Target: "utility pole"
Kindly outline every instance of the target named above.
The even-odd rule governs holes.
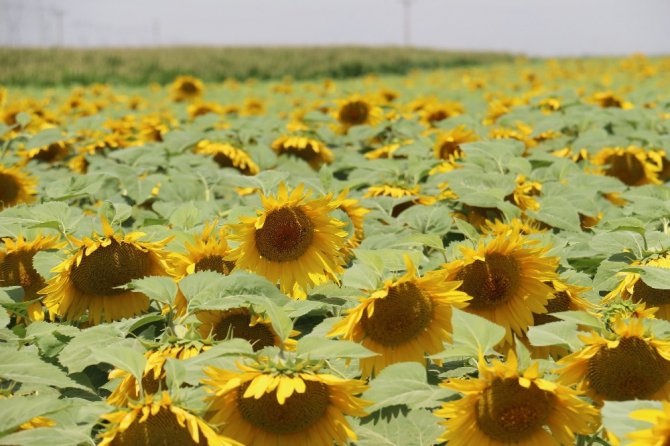
[[[410,46],[411,42],[411,5],[417,0],[401,0],[403,8],[403,42],[406,47]]]
[[[56,47],[64,47],[64,16],[65,12],[61,9],[53,9],[52,12],[55,18],[56,22]]]

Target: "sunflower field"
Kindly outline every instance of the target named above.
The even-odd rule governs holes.
[[[670,187],[670,59],[636,55],[624,59],[518,60],[478,66],[342,79],[210,82],[184,75],[165,85],[7,86],[0,91],[0,445],[216,445],[327,446],[614,445],[670,445]]]

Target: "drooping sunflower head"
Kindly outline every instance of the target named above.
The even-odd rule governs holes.
[[[192,76],[178,76],[170,87],[171,96],[173,100],[178,102],[194,100],[202,96],[204,89],[204,85],[202,81]]]
[[[369,125],[374,125],[381,121],[383,114],[381,108],[375,105],[373,101],[360,95],[356,94],[345,99],[337,101],[338,108],[334,114],[340,125],[340,130],[345,134],[351,127],[364,124]]]
[[[57,141],[43,146],[24,151],[20,154],[27,160],[34,160],[49,163],[53,163],[64,160],[71,153],[72,149],[70,142],[66,141]]]
[[[451,324],[452,306],[463,308],[465,302],[471,298],[464,293],[456,290],[461,283],[447,280],[445,271],[433,271],[422,277],[416,276],[416,268],[408,256],[405,256],[407,273],[395,281],[387,280],[382,289],[372,292],[369,297],[362,298],[358,306],[350,310],[345,318],[334,325],[328,336],[340,336],[344,339],[358,342],[378,355],[373,357],[360,359],[360,364],[363,377],[368,377],[377,373],[386,366],[398,362],[407,361],[426,362],[425,355],[436,354],[443,350],[443,343],[451,339]]]
[[[391,216],[396,217],[405,210],[416,204],[420,204],[429,206],[434,204],[438,198],[427,195],[420,194],[420,185],[408,186],[396,184],[383,184],[379,185],[374,185],[369,187],[362,198],[379,197],[384,196],[403,200],[392,208]]]
[[[444,266],[450,280],[460,280],[463,284],[458,288],[472,297],[465,310],[483,317],[507,329],[505,340],[510,345],[513,341],[513,332],[522,337],[529,326],[533,324],[533,313],[541,314],[546,312],[547,301],[553,297],[553,289],[544,282],[557,279],[558,258],[545,255],[549,249],[535,246],[537,241],[528,239],[518,234],[498,236],[486,244],[481,242],[476,249],[461,247],[465,259],[452,261]]]
[[[458,391],[464,396],[459,400],[446,403],[433,414],[446,420],[442,424],[447,428],[439,440],[448,442],[449,446],[466,446],[475,444],[504,445],[514,444],[533,445],[574,444],[574,434],[589,434],[594,432],[599,424],[598,411],[578,398],[578,393],[568,387],[543,379],[539,372],[538,363],[534,363],[523,372],[519,372],[516,357],[511,349],[505,363],[495,360],[490,367],[480,356],[479,367],[479,379],[451,379],[441,385]]]
[[[282,135],[273,142],[271,148],[279,155],[286,154],[286,155],[299,158],[305,161],[315,170],[319,170],[323,164],[330,164],[333,160],[333,153],[328,149],[324,143],[316,139],[297,135]]]
[[[107,403],[120,407],[126,406],[129,402],[135,402],[141,400],[144,396],[157,394],[167,389],[166,374],[164,367],[165,362],[169,358],[173,358],[182,360],[191,358],[199,354],[205,348],[200,344],[198,345],[173,345],[154,350],[147,351],[144,355],[146,359],[146,363],[141,382],[138,382],[132,374],[122,369],[114,369],[109,374],[109,379],[121,379],[120,383],[107,399]]]
[[[603,335],[593,332],[588,336],[579,336],[586,343],[582,349],[567,356],[557,363],[563,366],[559,371],[560,381],[568,385],[578,384],[580,389],[584,389],[596,401],[625,401],[635,399],[649,399],[666,400],[670,398],[670,343],[656,338],[645,329],[645,319],[634,318],[626,321],[622,320],[616,321],[613,328],[614,332],[608,335]]]
[[[258,211],[258,217],[242,217],[239,224],[231,225],[232,232],[230,239],[240,243],[232,252],[228,260],[235,260],[237,268],[246,269],[264,276],[273,282],[278,283],[283,292],[297,298],[305,298],[307,288],[332,280],[337,280],[337,275],[343,271],[342,265],[344,261],[342,250],[346,242],[347,233],[342,229],[345,223],[328,215],[341,204],[337,200],[333,200],[331,194],[310,200],[311,191],[305,192],[303,183],[290,193],[282,182],[277,197],[261,195],[263,210]]]
[[[505,223],[497,219],[493,221],[486,221],[484,225],[480,228],[483,234],[493,236],[518,234],[525,235],[537,234],[539,233],[546,232],[548,229],[541,226],[533,221],[527,221],[522,219],[514,218],[508,222]]]
[[[219,435],[201,418],[174,404],[167,391],[155,395],[149,394],[143,401],[136,403],[129,403],[128,407],[121,408],[114,412],[106,414],[101,417],[105,421],[104,429],[99,435],[101,446],[134,446],[141,445],[164,446],[182,445],[187,446],[242,446],[238,442]]]
[[[220,341],[232,338],[244,339],[251,343],[254,351],[258,351],[266,347],[275,346],[283,346],[290,348],[295,347],[295,340],[289,339],[284,340],[276,333],[269,319],[253,312],[248,308],[243,307],[226,310],[205,310],[197,312],[196,316],[201,323],[197,330],[204,339],[211,336],[213,340]]]
[[[194,149],[195,153],[207,155],[211,156],[218,165],[223,168],[226,167],[234,168],[244,175],[257,175],[260,171],[258,166],[248,154],[244,150],[237,148],[230,144],[226,143],[219,143],[203,140],[198,143]]]
[[[603,92],[596,92],[589,98],[589,102],[596,104],[603,108],[611,108],[630,109],[634,108],[633,104],[625,100],[612,92],[607,91]]]
[[[350,440],[357,439],[344,416],[365,416],[364,407],[369,403],[355,396],[363,392],[367,387],[362,381],[345,379],[306,368],[300,371],[294,371],[282,364],[272,367],[266,364],[255,366],[238,365],[242,372],[233,372],[210,367],[204,370],[209,378],[203,381],[211,394],[208,420],[219,427],[221,433],[249,446],[274,445],[307,445],[320,446],[345,445]]]
[[[662,160],[651,153],[640,147],[630,146],[626,148],[618,147],[607,147],[602,149],[595,155],[591,158],[591,163],[599,167],[598,173],[609,176],[616,177],[625,184],[629,186],[638,186],[648,184],[662,184],[657,175],[662,171]]]
[[[506,200],[514,204],[523,211],[528,210],[536,211],[541,207],[535,197],[541,195],[542,187],[542,183],[535,181],[527,180],[524,175],[518,175],[515,181],[516,182],[516,186],[513,192],[509,196],[505,197]]]
[[[463,153],[461,148],[461,144],[477,141],[479,138],[474,131],[467,129],[464,125],[460,125],[452,129],[438,135],[434,145],[434,154],[435,158],[450,161],[461,158]]]
[[[90,323],[97,324],[140,314],[148,310],[149,298],[142,293],[121,288],[133,280],[149,276],[167,276],[167,266],[163,249],[170,239],[154,242],[142,242],[138,240],[145,234],[137,231],[126,235],[117,235],[107,221],[103,218],[103,237],[93,233],[92,238],[85,237],[81,240],[72,237],[71,241],[77,247],[66,260],[52,270],[57,274],[50,279],[40,293],[46,295],[44,302],[52,318],[58,316],[69,321],[78,320],[87,310]]]
[[[39,235],[28,242],[22,235],[15,240],[3,237],[4,249],[0,249],[0,287],[15,286],[21,286],[24,292],[24,301],[36,300],[40,297],[38,293],[45,285],[45,280],[37,271],[33,264],[33,258],[38,252],[53,249],[60,249],[65,245],[59,242],[60,237],[56,235],[47,236]],[[42,320],[44,316],[41,302],[33,302],[28,308],[28,317],[32,320]]]
[[[657,307],[658,309],[656,316],[662,319],[670,320],[670,290],[654,288],[645,283],[640,274],[632,272],[622,272],[618,274],[622,279],[618,286],[603,298],[603,304],[612,304],[619,296],[622,300],[643,304],[647,307]],[[665,256],[657,258],[646,260],[641,264],[648,266],[660,268],[670,268],[670,257]],[[638,265],[641,262],[636,262],[630,266]]]
[[[28,174],[21,171],[19,167],[6,167],[0,164],[0,210],[22,203],[27,203],[35,200],[37,181],[33,177]]]
[[[169,255],[170,271],[171,275],[178,278],[182,278],[187,275],[203,271],[211,271],[226,275],[230,274],[235,266],[234,262],[226,259],[230,252],[230,249],[226,240],[226,228],[222,228],[215,234],[216,221],[211,223],[205,223],[204,229],[200,234],[196,235],[193,242],[185,244],[186,254],[181,254],[173,253]]]
[[[377,159],[405,159],[408,157],[406,155],[396,154],[397,150],[404,146],[412,144],[414,140],[406,140],[404,141],[394,142],[383,146],[366,153],[365,154],[365,158],[370,160]]]

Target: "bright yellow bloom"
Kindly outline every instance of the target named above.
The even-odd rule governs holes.
[[[279,155],[284,154],[302,159],[308,163],[314,170],[319,170],[323,164],[330,164],[333,160],[333,153],[327,148],[323,142],[315,139],[302,136],[297,136],[283,135],[276,139],[272,144],[272,149]]]
[[[435,354],[444,350],[444,342],[451,340],[451,325],[452,307],[463,308],[466,301],[471,298],[464,293],[456,290],[461,283],[447,280],[445,271],[431,271],[421,278],[417,276],[415,267],[408,256],[405,257],[407,273],[395,281],[387,280],[382,289],[372,292],[369,297],[361,298],[358,306],[349,310],[346,317],[333,325],[332,329],[328,335],[358,342],[379,355],[359,360],[363,378],[378,374],[384,367],[398,362],[411,361],[426,363],[425,355]]]
[[[37,181],[33,177],[23,172],[17,167],[5,167],[0,163],[0,210],[22,203],[27,203],[35,200]]]
[[[282,182],[277,197],[261,195],[263,210],[257,211],[258,217],[240,217],[241,223],[231,225],[232,233],[229,239],[241,242],[226,260],[235,260],[237,268],[249,270],[265,277],[274,283],[278,282],[282,291],[296,298],[306,298],[306,289],[332,280],[337,281],[337,276],[343,272],[344,255],[342,251],[345,245],[347,233],[341,229],[346,224],[328,215],[341,204],[338,200],[333,200],[331,194],[307,201],[312,191],[305,192],[303,183],[290,193]]]
[[[601,149],[598,153],[591,158],[591,163],[600,167],[597,172],[601,174],[618,178],[625,184],[629,186],[638,186],[648,184],[662,184],[658,177],[663,168],[662,158],[657,152],[647,151],[640,147],[630,146],[626,148],[618,147]]]
[[[537,361],[533,363],[524,371],[520,373],[515,353],[510,349],[505,364],[495,359],[490,367],[481,356],[479,362],[479,377],[475,379],[450,379],[441,385],[464,394],[461,399],[445,403],[433,414],[446,420],[442,423],[447,429],[438,440],[448,442],[449,446],[470,446],[474,445],[503,446],[514,444],[520,446],[557,446],[574,444],[575,434],[592,434],[600,424],[598,410],[579,399],[579,393],[565,386],[542,378]]]
[[[664,401],[662,409],[642,409],[631,412],[630,417],[634,419],[648,422],[653,425],[649,428],[629,433],[627,436],[632,442],[627,446],[664,446],[670,443],[670,402]]]
[[[291,371],[279,372],[262,371],[248,366],[238,365],[242,372],[235,372],[209,367],[204,370],[209,378],[203,381],[210,393],[209,421],[219,427],[221,433],[249,446],[321,446],[344,445],[357,438],[344,416],[365,416],[364,407],[369,403],[354,396],[366,390],[367,386],[361,381],[344,379],[328,374],[323,374],[307,371],[295,372]]]
[[[215,162],[221,167],[230,167],[235,169],[245,175],[255,175],[259,173],[260,169],[248,154],[243,150],[235,147],[227,143],[219,143],[203,140],[198,143],[194,149],[195,153],[212,156]]]
[[[173,100],[178,102],[185,101],[190,101],[201,97],[204,90],[204,85],[202,81],[192,76],[178,76],[171,86],[170,89],[171,96]]]

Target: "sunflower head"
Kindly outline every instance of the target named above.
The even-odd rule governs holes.
[[[122,379],[117,387],[107,399],[108,403],[119,407],[126,406],[129,401],[135,402],[142,399],[142,395],[151,395],[160,393],[163,390],[167,390],[166,373],[164,369],[164,364],[168,358],[173,358],[182,360],[191,358],[198,354],[204,349],[202,345],[198,344],[191,345],[175,345],[159,348],[161,349],[147,351],[144,355],[146,359],[146,364],[140,384],[131,373],[121,369],[114,369],[109,374],[109,379]]]
[[[643,304],[647,307],[658,307],[657,316],[662,319],[670,320],[670,290],[653,288],[646,283],[644,281],[638,273],[630,272],[622,272],[618,274],[622,279],[618,286],[603,298],[603,304],[612,304],[618,296],[624,301],[629,301],[636,304]],[[666,256],[646,260],[642,262],[643,265],[661,268],[670,268],[670,257]],[[641,263],[636,262],[631,267]]]
[[[670,444],[670,402],[664,401],[662,404],[662,409],[642,409],[631,412],[629,417],[636,420],[645,421],[652,425],[648,428],[632,432],[626,435],[634,443],[629,443],[630,446],[665,446]]]
[[[46,295],[44,302],[52,318],[58,316],[70,321],[79,319],[87,310],[91,324],[117,320],[146,312],[149,306],[149,298],[142,293],[121,288],[133,280],[149,276],[167,276],[167,266],[162,249],[171,239],[151,243],[138,241],[144,234],[140,232],[135,232],[125,235],[117,235],[107,221],[103,219],[103,235],[93,234],[92,238],[85,237],[81,240],[72,237],[71,242],[77,247],[66,260],[52,270],[56,273],[39,293]]]
[[[273,142],[271,148],[279,155],[286,154],[286,155],[302,159],[308,163],[312,169],[317,170],[324,164],[330,164],[333,160],[333,153],[326,147],[324,143],[316,139],[297,135],[282,135]]]
[[[34,160],[49,163],[53,163],[64,160],[70,154],[72,147],[68,141],[57,141],[49,144],[22,152],[22,156],[27,160]]]
[[[594,433],[599,424],[598,411],[578,398],[578,393],[568,387],[543,379],[539,371],[538,363],[534,363],[523,372],[518,371],[518,364],[515,354],[510,349],[506,364],[496,360],[489,367],[481,356],[479,362],[479,377],[475,379],[452,379],[441,385],[458,391],[464,396],[459,400],[446,403],[433,414],[446,420],[442,423],[447,429],[438,440],[447,441],[450,446],[465,446],[473,444],[505,445],[510,444],[538,445],[553,444],[574,444],[575,433],[584,434]]]
[[[266,317],[255,313],[249,308],[242,307],[225,310],[205,310],[197,312],[196,316],[201,323],[197,330],[204,339],[210,337],[217,342],[231,338],[239,338],[244,339],[251,343],[254,351],[258,351],[266,347],[277,346],[291,348],[295,346],[295,341],[291,339],[284,340],[279,337],[275,331],[270,320]]]
[[[375,125],[381,121],[383,113],[381,108],[375,105],[373,101],[357,94],[337,102],[338,107],[335,113],[335,117],[338,121],[340,125],[340,130],[345,134],[351,127],[364,124],[369,125]]]
[[[186,254],[171,253],[169,256],[170,274],[177,278],[182,278],[187,275],[202,271],[211,271],[226,275],[230,274],[235,267],[235,262],[225,259],[229,255],[230,249],[226,240],[227,233],[225,228],[221,228],[218,232],[214,233],[217,221],[210,223],[205,223],[204,229],[200,234],[196,235],[193,242],[185,244]]]
[[[104,429],[99,435],[101,446],[135,446],[139,445],[166,446],[176,445],[193,446],[201,445],[208,446],[241,446],[241,444],[233,440],[219,435],[202,419],[175,404],[166,391],[156,395],[150,394],[141,402],[129,403],[128,407],[120,408],[115,412],[106,414],[101,417],[105,422]]]
[[[447,102],[443,103],[430,103],[423,107],[420,113],[421,115],[421,122],[428,127],[436,127],[438,123],[446,119],[463,114],[464,110],[463,106],[457,102]]]
[[[328,336],[340,336],[344,339],[360,342],[364,346],[379,355],[359,360],[363,377],[368,377],[378,372],[385,367],[396,362],[409,361],[426,363],[425,354],[436,354],[443,350],[443,343],[451,339],[451,324],[452,306],[461,307],[471,298],[464,293],[456,290],[461,283],[447,280],[445,271],[433,271],[422,277],[416,276],[416,269],[409,256],[405,256],[407,273],[395,281],[387,280],[383,288],[372,292],[369,297],[362,298],[358,306],[350,310],[345,318],[334,325]]]
[[[260,171],[258,166],[244,150],[237,148],[228,143],[219,143],[203,140],[198,143],[194,149],[195,153],[211,156],[218,165],[223,168],[226,167],[233,168],[245,175],[257,175]]]
[[[361,381],[344,379],[332,375],[318,373],[317,369],[306,367],[299,370],[283,362],[263,361],[252,366],[238,365],[240,372],[233,372],[211,367],[204,369],[208,379],[203,381],[211,394],[208,420],[219,427],[222,434],[248,445],[272,445],[305,444],[320,446],[344,445],[350,440],[357,440],[344,416],[365,416],[364,407],[369,403],[355,396],[365,391],[367,386]]]
[[[463,281],[459,289],[472,297],[465,310],[483,317],[507,329],[505,340],[510,345],[513,341],[513,332],[522,337],[533,322],[533,313],[539,314],[546,313],[546,307],[553,294],[553,289],[544,282],[557,279],[558,258],[545,256],[548,249],[536,247],[537,241],[528,239],[518,234],[500,235],[485,244],[481,241],[477,249],[462,247],[463,259],[450,262],[444,266],[450,280]]]
[[[653,153],[647,151],[640,147],[630,146],[626,148],[618,147],[608,147],[601,149],[597,154],[592,157],[591,161],[594,165],[599,166],[598,173],[617,178],[625,184],[629,186],[638,186],[648,184],[662,184],[657,175],[662,171],[662,160]]]
[[[630,109],[634,108],[633,104],[625,100],[612,92],[608,91],[602,92],[596,92],[589,98],[589,102],[593,103],[603,108],[611,108]]]
[[[603,335],[593,332],[588,336],[579,336],[585,344],[582,349],[563,358],[557,363],[563,366],[559,371],[560,381],[568,385],[577,384],[583,389],[596,401],[600,402],[604,400],[623,401],[634,399],[654,399],[667,400],[670,396],[670,343],[657,339],[646,330],[644,319],[634,318],[626,321],[618,320],[613,324],[614,333]]]
[[[345,250],[347,257],[352,256],[353,252],[352,250],[359,246],[365,236],[364,227],[365,214],[366,215],[371,211],[368,209],[363,207],[359,204],[359,200],[352,198],[347,198],[348,193],[348,189],[344,189],[339,195],[337,201],[340,203],[338,208],[345,213],[351,222],[353,228],[353,232],[350,236],[346,243]]]
[[[204,90],[204,85],[201,80],[191,76],[178,76],[170,87],[171,96],[173,100],[178,102],[185,101],[190,101],[201,97]]]
[[[468,129],[464,125],[460,125],[452,129],[438,135],[434,145],[434,154],[435,158],[450,161],[461,158],[463,153],[461,149],[461,144],[477,141],[479,138],[473,131]]]
[[[40,297],[38,293],[45,285],[45,280],[36,270],[33,265],[33,257],[40,251],[63,248],[64,243],[59,242],[60,237],[56,235],[48,236],[39,235],[28,242],[22,235],[15,240],[3,237],[4,249],[0,250],[0,287],[15,286],[21,286],[24,292],[24,301],[36,300]],[[44,316],[41,302],[33,302],[28,308],[28,317],[32,320],[42,320]]]
[[[264,210],[258,211],[258,217],[242,217],[239,224],[231,225],[232,232],[230,239],[240,242],[227,259],[236,261],[236,268],[246,269],[264,276],[273,282],[278,282],[282,291],[296,298],[305,298],[307,288],[332,280],[337,280],[337,275],[343,271],[342,265],[344,261],[342,250],[346,242],[347,233],[341,229],[346,224],[328,215],[341,204],[337,200],[333,200],[331,194],[310,200],[311,191],[306,192],[302,184],[289,193],[286,187],[282,182],[277,196],[260,195]]]
[[[36,190],[37,182],[33,177],[23,172],[17,167],[5,167],[0,163],[0,210],[22,203],[27,203],[33,201],[37,192]]]

